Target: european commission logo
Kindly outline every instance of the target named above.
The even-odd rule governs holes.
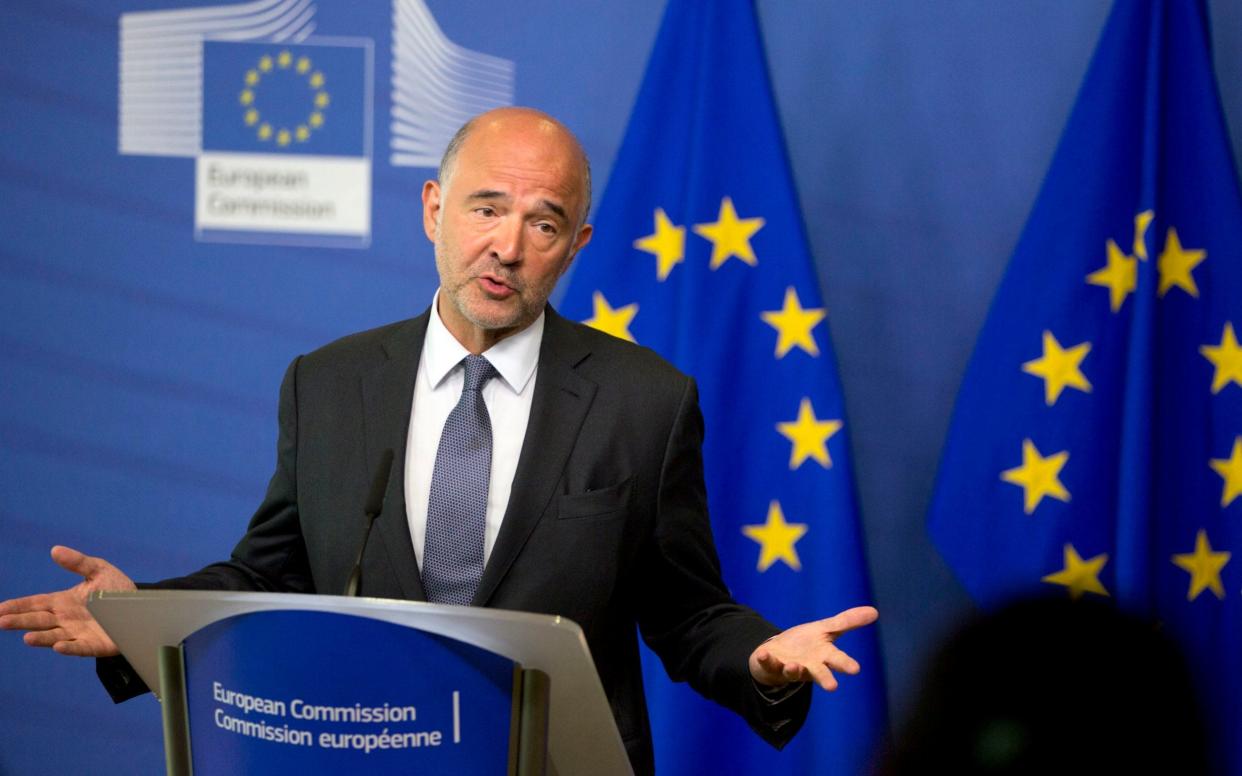
[[[292,45],[207,40],[203,42],[202,151],[197,157],[195,225],[198,238],[259,241],[273,235],[313,237],[318,244],[368,244],[370,236],[371,188],[371,49],[369,41],[323,40]]]
[[[365,248],[370,243],[372,207],[374,61],[372,39],[315,36],[317,5],[309,0],[260,0],[239,4],[128,13],[120,16],[120,55],[118,145],[121,155],[195,157],[195,236],[199,240]],[[433,167],[456,128],[477,113],[514,102],[514,63],[461,47],[446,38],[422,0],[393,0],[392,13],[376,17],[386,28],[391,21],[392,47],[388,162],[395,167]]]

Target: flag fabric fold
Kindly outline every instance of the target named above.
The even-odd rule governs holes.
[[[670,0],[623,143],[595,220],[597,237],[579,259],[560,307],[566,315],[659,352],[698,381],[707,430],[704,455],[713,528],[727,583],[735,595],[783,628],[871,601],[856,507],[844,408],[824,309],[771,91],[755,12],[750,0]],[[839,644],[864,666],[861,675],[843,678],[837,693],[816,697],[805,729],[781,753],[771,748],[734,716],[668,679],[648,654],[646,677],[660,773],[857,773],[863,770],[887,724],[876,628],[844,635]]]
[[[1242,544],[1242,351],[1235,336],[1242,321],[1242,203],[1212,67],[1205,5],[1187,0],[1118,0],[1111,13],[1044,183],[1000,286],[964,379],[947,440],[927,523],[931,536],[972,596],[986,606],[1035,592],[1108,598],[1122,607],[1155,619],[1180,640],[1200,678],[1211,726],[1229,772],[1242,772],[1242,722],[1236,714],[1242,674],[1242,567],[1231,556]]]

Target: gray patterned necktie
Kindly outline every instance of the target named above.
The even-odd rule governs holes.
[[[422,569],[422,577],[428,602],[469,605],[482,575],[485,521],[492,454],[492,432],[489,416],[480,391],[497,372],[483,356],[469,355],[464,359],[465,373],[464,387],[459,401],[447,418],[438,447],[430,487]]]

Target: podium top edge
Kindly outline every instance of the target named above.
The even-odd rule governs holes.
[[[203,590],[139,590],[135,591],[93,591],[88,598],[87,609],[97,602],[108,606],[128,601],[139,602],[155,601],[193,603],[248,604],[281,609],[338,612],[345,603],[352,612],[365,611],[376,612],[417,612],[420,617],[447,617],[459,622],[470,619],[557,628],[577,635],[582,633],[580,626],[572,620],[561,616],[490,608],[437,604],[396,599],[291,593],[267,593]]]

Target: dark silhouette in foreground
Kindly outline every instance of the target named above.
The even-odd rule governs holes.
[[[1149,773],[1206,774],[1211,772],[1202,716],[1186,660],[1171,638],[1152,623],[1124,613],[1108,602],[1057,598],[1022,600],[968,622],[942,648],[927,674],[911,713],[879,760],[878,772],[887,776],[910,774],[1072,774]]]

